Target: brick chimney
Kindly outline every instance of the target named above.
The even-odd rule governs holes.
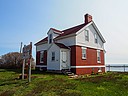
[[[92,20],[92,16],[88,14],[85,14],[84,16],[85,20],[85,24],[87,24],[91,22]]]

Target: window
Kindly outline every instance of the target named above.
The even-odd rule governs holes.
[[[41,51],[40,54],[40,63],[44,63],[44,51]]]
[[[55,61],[55,52],[52,52],[52,61]]]
[[[86,48],[84,47],[82,47],[82,59],[86,59]]]
[[[102,68],[100,66],[98,69],[98,73],[101,73],[102,72]]]
[[[85,30],[85,40],[88,41],[89,41],[89,31],[87,30]]]
[[[99,43],[98,42],[97,34],[96,33],[94,37],[95,39],[95,43]]]
[[[97,62],[100,63],[101,61],[100,50],[97,50]]]
[[[49,44],[52,43],[52,34],[49,34]]]

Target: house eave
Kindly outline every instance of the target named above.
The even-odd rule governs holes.
[[[49,41],[46,41],[42,42],[38,44],[33,44],[36,46],[43,44],[45,44]]]

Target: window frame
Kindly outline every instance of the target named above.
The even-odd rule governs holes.
[[[100,63],[101,63],[101,51],[99,50],[97,50],[97,62]]]
[[[85,41],[89,41],[89,31],[88,30],[84,30],[85,36]]]
[[[55,61],[55,51],[50,54],[52,54],[51,58],[51,61]]]
[[[44,63],[44,50],[43,50],[41,51],[40,52],[40,63]]]
[[[86,59],[87,58],[87,54],[86,49],[88,48],[84,47],[81,47],[82,51],[82,55],[81,53],[82,57],[82,59]]]
[[[94,37],[96,45],[97,43],[98,45],[98,37],[96,33],[95,33]]]
[[[52,34],[49,34],[49,44],[53,43],[52,42]]]

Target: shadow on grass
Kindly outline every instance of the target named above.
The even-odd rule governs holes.
[[[0,69],[0,72],[7,72],[8,71],[17,73],[21,73],[22,72],[21,69]]]
[[[37,74],[50,75],[62,75],[62,73],[55,73],[43,71],[35,70],[31,70],[32,75],[33,74]],[[0,72],[4,72],[8,71],[13,72],[20,74],[22,73],[22,69],[21,68],[19,69],[0,69]],[[25,74],[28,73],[28,70],[25,70]]]
[[[10,90],[12,91],[8,90],[0,94],[0,96],[14,96],[12,95],[16,92],[14,91]]]

